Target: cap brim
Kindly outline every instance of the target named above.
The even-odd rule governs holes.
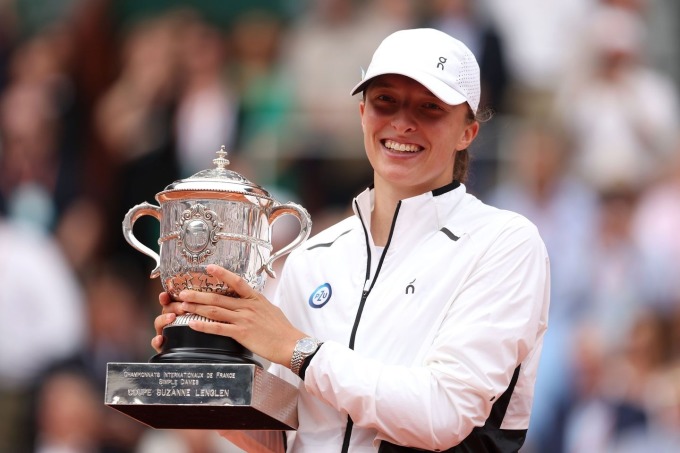
[[[394,70],[384,71],[367,76],[352,89],[351,94],[352,96],[364,90],[370,81],[379,76],[390,74],[402,75],[410,78],[416,81],[422,85],[438,98],[447,104],[452,105],[458,105],[467,102],[467,99],[460,93],[456,91],[448,85],[437,78],[426,73],[414,74],[412,70],[408,70],[392,69]]]

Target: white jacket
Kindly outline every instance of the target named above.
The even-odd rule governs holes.
[[[308,366],[304,384],[286,368],[274,366],[271,371],[301,387],[298,432],[288,434],[288,452],[340,452],[350,416],[352,421],[349,451],[374,452],[387,442],[430,450],[451,448],[466,439],[475,427],[482,427],[489,418],[494,404],[510,386],[503,409],[496,416],[500,430],[489,437],[494,438],[507,429],[521,434],[520,446],[528,426],[537,367],[548,316],[549,294],[549,263],[545,247],[534,225],[520,215],[490,207],[466,192],[465,185],[454,184],[400,202],[384,252],[377,251],[369,232],[373,191],[368,189],[354,200],[355,215],[314,236],[288,257],[277,291],[276,301],[297,328],[325,342]],[[510,383],[517,369],[516,383]]]

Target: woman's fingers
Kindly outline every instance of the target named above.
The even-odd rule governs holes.
[[[242,298],[249,298],[254,296],[256,292],[242,277],[219,266],[210,264],[206,267],[206,271],[227,284],[228,288]]]
[[[162,335],[158,335],[154,337],[153,337],[151,341],[151,345],[154,350],[158,353],[160,353],[163,342],[163,338]]]
[[[154,321],[154,325],[157,335],[161,335],[164,327],[174,321],[176,317],[175,313],[165,313],[156,317]]]
[[[243,330],[234,324],[226,322],[210,322],[195,320],[191,320],[188,324],[193,329],[205,333],[235,338],[239,337],[239,331]]]
[[[154,321],[154,325],[157,335],[151,339],[151,345],[156,352],[161,352],[161,348],[163,341],[162,331],[165,326],[174,321],[176,317],[175,313],[165,313],[156,317]]]
[[[185,294],[181,294],[186,297],[187,302],[181,303],[181,308],[183,312],[199,315],[219,323],[231,323],[235,322],[238,316],[238,305],[235,303],[241,299],[235,299],[225,296],[205,294],[205,293],[192,292]],[[225,333],[219,333],[225,335]]]
[[[173,313],[179,315],[185,314],[184,310],[182,310],[181,305],[181,301],[172,300],[171,296],[166,292],[162,292],[159,296],[159,301],[162,307],[162,313],[166,314],[167,313]]]
[[[170,297],[169,293],[165,292],[161,292],[159,295],[159,301],[162,306],[166,306],[170,304],[172,301],[171,297]]]
[[[178,297],[183,303],[179,309],[189,312],[203,315],[211,319],[223,321],[229,321],[220,317],[220,308],[235,311],[239,309],[252,306],[252,303],[260,297],[259,293],[254,289],[241,277],[219,266],[213,265],[209,265],[206,270],[212,275],[226,284],[226,294],[189,290],[183,290]],[[205,307],[211,307],[207,312]]]

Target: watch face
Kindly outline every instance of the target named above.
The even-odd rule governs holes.
[[[299,341],[298,346],[298,350],[303,353],[307,354],[311,353],[315,351],[317,347],[317,343],[314,339],[310,338],[304,338]]]

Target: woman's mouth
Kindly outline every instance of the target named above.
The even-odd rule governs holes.
[[[388,149],[392,151],[410,153],[415,153],[420,151],[424,148],[422,146],[414,144],[401,143],[388,139],[382,141],[383,146]]]

